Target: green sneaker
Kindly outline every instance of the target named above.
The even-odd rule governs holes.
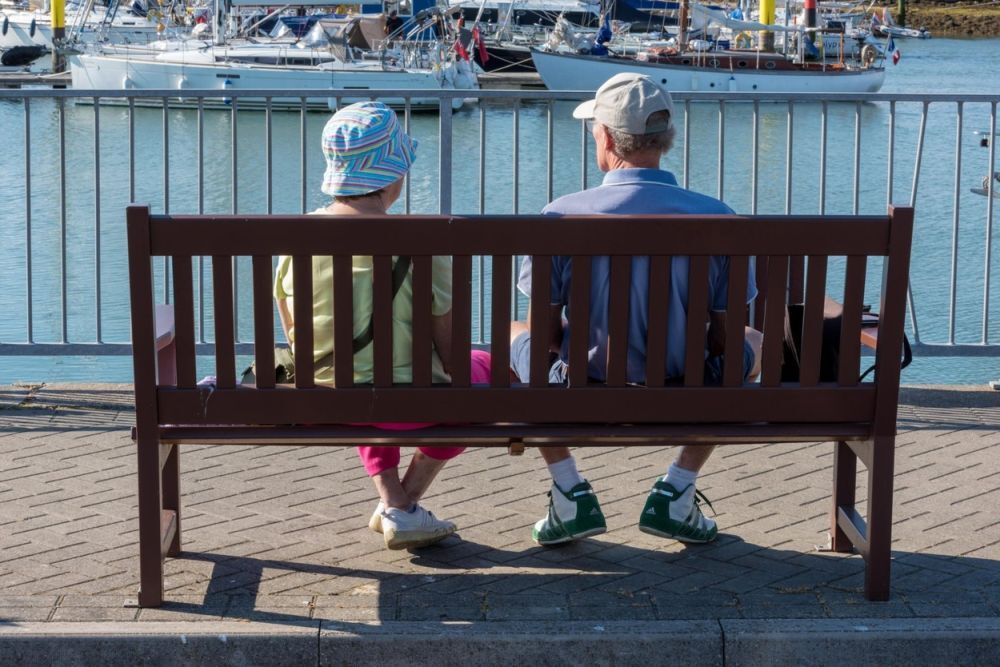
[[[711,503],[691,483],[681,492],[665,481],[657,480],[648,497],[639,520],[639,530],[645,533],[689,543],[706,543],[715,539],[718,531],[715,521],[704,516],[701,510],[698,498],[702,498],[711,508]]]
[[[583,481],[564,493],[554,482],[549,493],[550,500],[547,517],[537,522],[532,531],[532,539],[542,545],[555,545],[603,533],[607,531],[605,518],[600,508],[596,495],[588,481]]]

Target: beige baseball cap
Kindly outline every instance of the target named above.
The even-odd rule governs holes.
[[[573,117],[579,119],[592,119],[609,128],[634,135],[652,134],[665,131],[672,125],[673,111],[673,103],[669,92],[647,76],[638,73],[626,72],[615,75],[605,82],[597,91],[594,99],[584,102],[575,108]],[[659,123],[649,127],[646,122],[650,115],[659,111],[668,111],[669,117],[666,125]]]

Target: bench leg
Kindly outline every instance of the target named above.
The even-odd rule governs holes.
[[[842,440],[835,444],[833,470],[833,498],[831,515],[830,546],[831,550],[837,552],[849,552],[853,551],[853,545],[847,535],[838,525],[838,509],[843,508],[853,510],[855,506],[856,492],[857,457],[848,444]]]
[[[163,600],[163,563],[161,522],[163,517],[162,489],[159,456],[159,443],[156,437],[145,436],[140,429],[137,442],[140,573],[140,589],[138,599],[140,607],[156,607],[161,605]]]
[[[883,601],[889,599],[891,556],[891,544],[894,459],[894,437],[875,437],[872,449],[868,486],[868,503],[867,536],[869,550],[865,573],[865,595],[868,600]]]
[[[180,445],[166,445],[169,449],[162,473],[163,485],[163,501],[164,509],[174,511],[174,534],[168,546],[166,556],[178,556],[181,550],[181,517],[180,494],[180,470],[179,465]]]

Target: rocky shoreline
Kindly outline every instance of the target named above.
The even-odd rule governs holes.
[[[940,0],[932,0],[924,2],[908,2],[906,9],[906,26],[916,28],[923,27],[928,29],[934,37],[991,37],[1000,36],[1000,0],[967,0],[959,2],[944,2]],[[896,4],[892,4],[889,9],[895,15]]]

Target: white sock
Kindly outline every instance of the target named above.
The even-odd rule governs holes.
[[[578,471],[574,457],[570,456],[562,460],[547,466],[554,482],[562,491],[567,492],[579,483],[585,481]]]
[[[687,486],[695,484],[699,472],[681,468],[675,463],[671,464],[666,475],[661,480],[671,484],[677,491],[683,491]]]

